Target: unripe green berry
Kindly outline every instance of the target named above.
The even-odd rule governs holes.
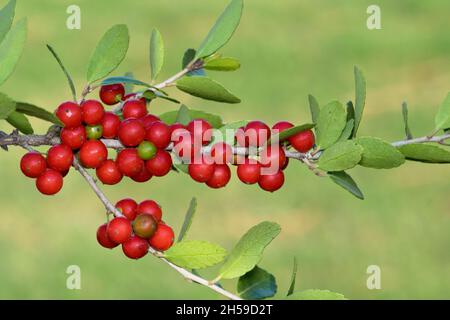
[[[148,160],[153,158],[156,154],[157,150],[156,146],[151,142],[147,141],[144,141],[140,143],[137,149],[139,157],[144,160]]]
[[[147,239],[151,237],[155,232],[157,228],[157,223],[153,216],[149,214],[139,214],[135,219],[133,222],[133,230],[135,234],[136,235],[142,238]]]
[[[86,135],[88,140],[97,140],[101,138],[103,133],[103,129],[101,125],[96,125],[94,126],[86,126]]]

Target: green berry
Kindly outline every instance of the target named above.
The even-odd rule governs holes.
[[[101,138],[103,133],[103,129],[101,125],[96,125],[94,126],[86,126],[86,135],[88,140],[96,140]]]
[[[151,142],[147,141],[144,141],[140,143],[137,149],[139,157],[144,160],[148,160],[153,158],[156,154],[157,150],[156,146]]]

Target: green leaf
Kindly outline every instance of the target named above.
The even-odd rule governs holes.
[[[199,76],[195,76],[193,77],[184,77],[177,81],[176,85],[178,89],[191,95],[208,100],[229,103],[239,103],[242,101],[231,93],[220,84],[217,82],[207,77]]]
[[[22,102],[16,102],[16,111],[25,114],[29,116],[35,117],[52,123],[58,125],[62,126],[62,124],[60,120],[52,113],[42,108],[28,103]]]
[[[186,213],[184,221],[178,237],[178,242],[182,241],[185,237],[192,223],[193,219],[194,218],[197,206],[197,202],[196,197],[192,198],[188,209]]]
[[[318,162],[318,168],[327,171],[340,171],[352,168],[356,166],[361,160],[361,156],[364,149],[354,141],[342,141],[344,142],[339,142],[324,151],[321,155]]]
[[[428,163],[450,163],[450,151],[434,145],[426,144],[409,144],[402,146],[398,147],[398,150],[404,155],[407,160],[423,162]]]
[[[325,149],[337,142],[341,135],[346,125],[346,112],[342,104],[338,101],[334,101],[321,108],[319,115],[317,119],[317,144],[321,149]]]
[[[237,130],[238,129],[246,125],[249,122],[246,120],[242,120],[224,125],[218,129],[213,130],[212,139],[210,145],[212,145],[216,143],[224,141],[229,144],[233,145],[235,141],[235,134]]]
[[[320,111],[320,109],[319,104],[317,100],[313,95],[309,94],[308,97],[309,104],[312,122],[315,124],[317,124],[317,119],[319,115]]]
[[[0,44],[10,29],[12,25],[15,13],[16,0],[12,0],[10,2],[1,9],[0,10]]]
[[[2,93],[0,93],[0,118],[1,120],[9,118],[7,117],[16,110],[16,102],[11,99],[6,95]]]
[[[288,297],[288,300],[346,300],[345,296],[344,295],[326,290],[313,289],[309,289],[307,290],[294,292],[293,294]]]
[[[260,262],[265,247],[279,234],[281,229],[279,225],[275,223],[265,221],[253,227],[241,238],[228,257],[226,261],[222,266],[219,272],[219,278],[230,279],[239,277],[251,270]]]
[[[287,296],[291,295],[294,291],[295,289],[297,270],[298,272],[298,266],[296,257],[294,257],[293,264],[293,269],[292,271],[290,285],[287,294]]]
[[[180,267],[190,269],[199,269],[209,267],[219,263],[224,260],[227,253],[226,250],[218,245],[204,241],[183,241],[175,243],[171,248],[164,253],[164,257],[171,262]]]
[[[22,54],[25,45],[27,33],[27,22],[26,17],[17,22],[7,34],[4,39],[0,46],[0,85],[4,83],[13,72]]]
[[[329,172],[328,174],[331,180],[335,183],[343,188],[352,194],[356,197],[362,200],[364,199],[364,196],[354,180],[353,180],[351,176],[344,171],[338,171],[336,172]]]
[[[185,105],[181,105],[178,111],[176,119],[176,122],[186,126],[192,119],[190,115],[189,109]]]
[[[162,68],[164,61],[164,45],[163,40],[161,34],[158,29],[154,28],[152,32],[150,42],[150,55],[151,77],[152,80],[156,79]]]
[[[124,83],[125,90],[125,94],[129,94],[133,92],[134,86],[134,84],[129,82],[128,83]],[[130,79],[134,79],[134,76],[132,72],[126,72],[124,76],[125,78]]]
[[[405,130],[405,134],[407,139],[412,139],[413,137],[409,125],[408,114],[408,110],[407,103],[405,102],[403,102],[402,107],[402,112],[404,124]]]
[[[122,84],[131,84],[140,86],[151,87],[151,85],[149,84],[133,78],[131,77],[119,76],[115,76],[117,77],[110,77],[105,79],[100,83],[103,85],[108,85],[121,83]]]
[[[347,104],[347,109],[346,107],[347,113],[347,122],[351,120],[349,119],[355,119],[355,109],[352,101],[349,101]]]
[[[181,102],[176,99],[172,98],[167,95],[160,93],[162,92],[156,91],[155,94],[156,92],[156,97],[162,99],[178,104],[181,104],[179,103]]]
[[[274,140],[279,142],[284,141],[290,137],[300,132],[308,130],[314,128],[315,124],[305,124],[296,126],[293,127],[288,129],[272,135],[267,142],[267,144],[270,144]]]
[[[240,68],[240,63],[237,59],[229,57],[222,57],[215,59],[209,60],[205,63],[203,67],[208,70],[223,71],[234,71]]]
[[[366,81],[362,72],[362,71],[355,66],[354,68],[355,86],[355,122],[354,126],[353,135],[355,137],[361,121],[365,105],[366,93]]]
[[[25,115],[16,111],[14,111],[6,118],[7,122],[24,134],[32,134],[35,132],[34,131],[29,121]]]
[[[46,46],[58,63],[60,67],[65,75],[68,81],[69,85],[72,95],[73,100],[76,101],[77,99],[76,91],[74,83],[69,73],[63,64],[62,61],[55,51],[51,46],[47,44]]]
[[[273,275],[262,269],[256,266],[251,270],[244,275],[239,278],[237,286],[237,291],[239,296],[246,300],[254,300],[263,299],[267,298],[272,297],[276,294],[277,290],[277,286],[275,278]]]
[[[347,140],[351,138],[354,127],[354,119],[349,119],[346,124],[346,125],[339,138],[338,141],[343,141]]]
[[[190,63],[194,60],[196,54],[196,50],[191,48],[186,50],[183,56],[182,63],[182,69],[185,69],[189,64]]]
[[[195,56],[196,59],[206,57],[214,53],[226,44],[232,36],[236,29],[239,24],[242,12],[243,6],[243,0],[232,0],[230,3],[218,19],[198,49]]]
[[[112,27],[103,35],[90,59],[87,72],[87,79],[89,84],[106,76],[116,69],[123,60],[127,52],[129,44],[129,35],[127,25],[120,24]]]
[[[405,162],[405,158],[402,153],[393,146],[387,142],[386,142],[381,139],[373,137],[363,137],[356,139],[356,142],[364,148],[361,160],[359,165],[366,167],[381,169],[388,169],[397,167],[401,165]]]
[[[203,119],[209,122],[213,128],[219,128],[223,126],[223,122],[220,116],[205,112],[198,110],[189,109],[189,115],[191,120],[194,119]],[[173,110],[175,111],[170,111],[162,114],[159,116],[161,120],[162,121],[169,125],[173,124],[177,122],[178,110]]]
[[[447,96],[441,105],[435,118],[435,127],[436,131],[443,129],[449,128],[450,126],[450,91]]]

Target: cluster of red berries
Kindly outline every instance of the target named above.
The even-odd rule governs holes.
[[[116,217],[107,223],[100,226],[97,231],[97,240],[100,245],[106,248],[112,249],[121,244],[124,254],[131,259],[139,259],[146,255],[150,247],[159,251],[164,251],[168,249],[172,246],[174,239],[174,233],[171,227],[170,227],[161,220],[162,216],[162,211],[160,206],[153,200],[145,200],[138,204],[133,200],[128,198],[119,201],[115,206],[123,215],[123,217]]]

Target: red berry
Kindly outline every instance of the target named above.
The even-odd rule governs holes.
[[[176,141],[178,136],[176,131],[181,129],[185,129],[187,128],[183,125],[179,123],[173,123],[173,124],[169,126],[169,127],[171,131],[171,135],[175,133],[174,138],[175,136],[175,140],[173,137],[172,140],[172,141]]]
[[[90,140],[83,144],[80,150],[79,155],[80,161],[83,166],[87,168],[96,168],[100,166],[107,158],[108,154],[108,150],[102,142],[98,140]]]
[[[277,171],[283,167],[287,159],[284,150],[279,146],[271,145],[266,148],[261,152],[260,157],[260,161],[261,165],[265,167],[269,167],[273,168]]]
[[[269,138],[271,134],[270,128],[264,123],[260,121],[250,121],[245,127],[242,133],[242,129],[237,131],[238,140],[238,144],[242,146],[256,146],[258,147],[263,145]]]
[[[279,121],[272,126],[272,130],[280,132],[284,131],[290,128],[294,127],[295,126],[291,123],[287,121]]]
[[[20,162],[20,166],[21,170],[25,176],[32,178],[36,178],[40,176],[45,171],[47,167],[46,160],[42,155],[37,152],[29,152],[22,157]]]
[[[86,135],[86,131],[84,127],[82,126],[77,126],[79,127],[69,128],[63,128],[60,135],[61,141],[64,144],[70,147],[70,148],[74,150],[79,149],[83,145],[87,138]]]
[[[214,144],[211,149],[211,157],[216,164],[224,164],[232,162],[233,156],[233,154],[231,146],[223,142],[219,142],[215,144]]]
[[[281,168],[281,170],[283,170],[287,168],[289,163],[289,158],[286,158],[286,160]]]
[[[61,143],[60,145],[56,145],[51,147],[48,151],[47,156],[47,163],[48,167],[61,172],[64,172],[70,169],[73,161],[73,153],[70,147]]]
[[[103,130],[103,137],[111,139],[116,137],[118,132],[119,127],[121,122],[120,118],[115,114],[111,112],[106,112],[103,118],[101,123]]]
[[[293,148],[300,152],[304,152],[303,153],[308,151],[313,147],[315,142],[315,138],[314,133],[310,130],[306,130],[301,132],[300,132],[292,136],[288,139],[291,144]]]
[[[125,119],[132,118],[138,119],[143,117],[148,113],[145,98],[144,100],[138,99],[140,100],[129,100],[125,102],[123,106],[122,111],[123,116]]]
[[[136,146],[144,140],[146,132],[144,126],[139,120],[135,119],[127,119],[120,124],[118,131],[118,135],[119,139],[122,143],[124,145],[128,147],[132,147]]]
[[[128,198],[118,201],[115,205],[115,207],[119,209],[124,216],[131,221],[135,219],[136,215],[136,211],[138,204],[133,200]]]
[[[197,143],[194,147],[194,140],[188,130],[182,129],[178,129],[172,133],[172,139],[174,142],[174,147],[173,151],[177,156],[179,158],[185,162],[192,163],[195,157],[200,155],[200,150],[201,146],[198,142],[202,142],[197,139]]]
[[[97,240],[100,245],[105,248],[111,249],[116,247],[118,244],[114,242],[108,237],[107,232],[107,224],[102,224],[97,230],[97,235],[96,233]]]
[[[261,166],[260,164],[253,160],[245,159],[244,163],[240,164],[238,164],[237,171],[238,178],[243,182],[247,184],[254,184],[258,182],[260,178]]]
[[[130,177],[139,174],[142,170],[144,166],[144,161],[140,158],[136,149],[123,149],[117,154],[116,162],[119,168],[123,175]]]
[[[134,234],[142,238],[147,239],[151,237],[155,232],[157,228],[157,222],[153,216],[149,214],[139,214],[135,219],[133,223],[133,228]]]
[[[83,122],[89,125],[95,125],[100,124],[104,116],[105,112],[103,105],[100,102],[96,100],[85,100],[81,105]]]
[[[187,125],[187,129],[195,139],[199,139],[202,143],[202,145],[206,145],[207,144],[211,141],[212,135],[212,126],[206,121],[202,119],[194,119]]]
[[[151,179],[152,178],[152,174],[146,169],[145,164],[142,168],[142,170],[138,173],[134,175],[130,176],[130,178],[136,182],[142,183],[147,181]]]
[[[147,214],[151,215],[158,223],[161,220],[162,216],[162,212],[161,208],[158,203],[152,200],[143,200],[138,206],[136,210],[137,214],[138,215],[143,214]]]
[[[225,164],[216,164],[215,167],[212,177],[205,183],[210,187],[215,189],[224,187],[230,180],[231,176],[231,172],[229,167]]]
[[[123,176],[114,160],[107,160],[101,164],[96,170],[96,174],[98,178],[103,184],[110,185],[114,185],[120,182],[121,181]]]
[[[123,85],[121,84],[113,84],[109,85],[105,85],[101,87],[99,95],[102,102],[108,105],[113,105],[121,101],[125,93],[125,89]]]
[[[53,195],[59,192],[61,189],[63,185],[63,178],[60,172],[57,171],[53,169],[46,169],[46,171],[39,176],[36,180],[36,186],[38,190],[42,193],[46,195]]]
[[[160,121],[160,118],[152,114],[148,114],[143,117],[139,119],[142,123],[144,125],[145,129],[147,129],[149,125],[156,121]]]
[[[148,171],[153,175],[159,177],[164,176],[168,173],[169,173],[172,167],[172,159],[170,155],[167,151],[158,149],[153,158],[146,161],[145,164]]]
[[[65,127],[70,128],[77,127],[81,125],[82,119],[82,113],[81,109],[78,104],[68,101],[70,102],[65,102],[58,106],[58,107],[55,112],[55,113],[59,120],[63,123]]]
[[[156,231],[152,237],[148,241],[151,247],[159,251],[165,251],[169,249],[172,245],[174,240],[174,233],[171,227],[170,227],[163,223],[159,223]]]
[[[203,182],[207,182],[213,175],[215,167],[215,164],[206,163],[205,159],[203,157],[200,163],[193,163],[189,164],[188,168],[189,174],[193,180],[203,183]]]
[[[171,131],[169,127],[164,123],[160,121],[155,121],[148,126],[146,130],[146,135],[145,139],[148,141],[152,142],[156,147],[162,149],[166,148],[169,144],[171,140]]]
[[[259,180],[258,183],[261,188],[266,191],[273,192],[281,188],[284,183],[285,178],[284,177],[284,173],[281,171],[276,172],[278,173],[267,175],[261,175]]]
[[[139,98],[139,99],[136,97],[137,93],[128,93],[130,94],[126,94],[122,99],[123,101],[134,100],[143,100],[141,101],[146,102],[146,99],[143,97]]]
[[[114,242],[119,244],[123,243],[128,240],[131,236],[132,232],[132,229],[131,224],[129,220],[123,217],[116,217],[109,222],[107,226],[107,234],[110,239]]]
[[[133,259],[139,259],[143,257],[147,254],[149,246],[148,242],[145,240],[137,236],[133,236],[128,240],[122,244],[122,249],[124,253],[128,258]]]

